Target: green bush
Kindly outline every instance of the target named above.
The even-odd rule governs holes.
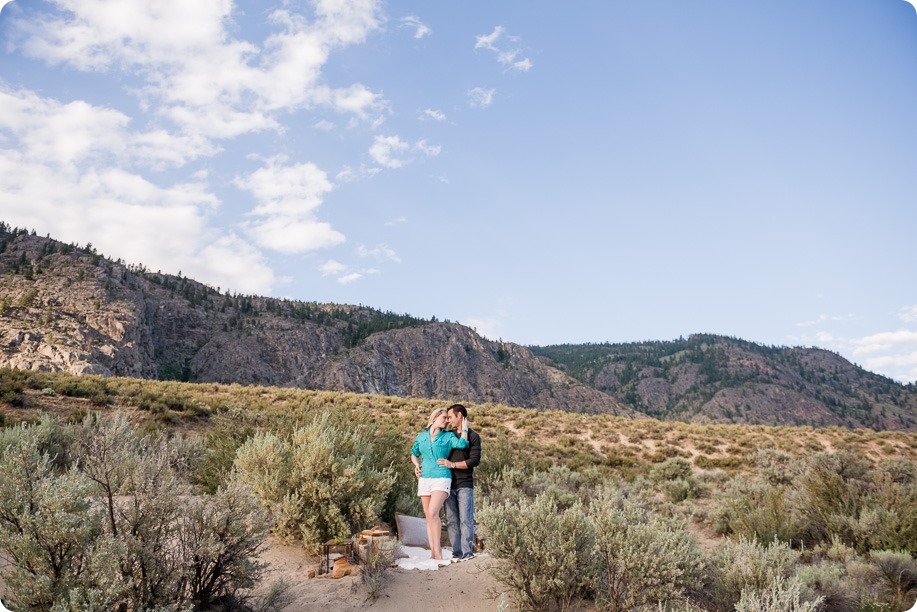
[[[785,542],[799,541],[801,528],[798,524],[796,516],[789,507],[784,487],[769,484],[765,481],[737,476],[729,485],[724,493],[718,500],[714,513],[720,532],[728,534],[733,534],[739,537],[753,540],[765,545],[776,539]]]
[[[487,505],[479,511],[478,518],[490,553],[501,562],[493,568],[494,576],[513,590],[521,607],[528,611],[569,610],[576,600],[586,594],[592,578],[593,570],[592,554],[594,532],[581,505],[577,504],[564,510],[559,509],[554,499],[548,496],[540,496],[532,500],[525,498],[501,506]]]
[[[589,509],[589,514],[595,533],[595,549],[599,563],[595,587],[597,607],[602,610],[625,611],[651,604],[665,604],[685,599],[688,592],[699,589],[703,584],[704,559],[694,539],[679,522],[652,514],[616,491],[606,490],[605,494],[594,499]]]
[[[880,591],[895,610],[911,610],[917,596],[917,562],[907,552],[884,550],[882,551],[872,551],[868,557],[875,566],[881,579]]]
[[[369,526],[378,519],[395,480],[392,466],[378,466],[373,459],[371,442],[360,430],[332,422],[329,413],[324,413],[283,439],[272,433],[258,432],[239,449],[235,462],[237,477],[250,485],[265,504],[276,511],[275,531],[280,537],[299,539],[307,549],[316,550],[322,542],[332,538],[347,537]]]
[[[802,586],[802,598],[810,602],[822,597],[822,608],[823,612],[856,612],[858,608],[856,589],[852,585],[852,580],[847,574],[845,564],[826,560],[814,564],[800,566],[797,570],[795,575]]]
[[[714,573],[711,593],[718,610],[731,610],[737,604],[746,590],[757,593],[770,589],[777,578],[786,578],[791,575],[800,553],[791,549],[787,544],[776,541],[765,547],[752,540],[742,539],[738,541],[728,540],[716,548],[711,557],[711,562]]]
[[[253,495],[235,487],[220,491],[214,496],[192,497],[187,481],[189,457],[196,449],[181,438],[140,438],[124,416],[116,416],[109,423],[92,414],[79,427],[47,423],[19,427],[20,438],[0,449],[0,551],[11,562],[4,575],[15,609],[123,610],[204,608],[234,599],[240,591],[252,588],[264,569],[250,558],[259,551],[269,528],[268,518]],[[61,428],[71,442],[72,463],[57,465],[43,448],[52,425]]]

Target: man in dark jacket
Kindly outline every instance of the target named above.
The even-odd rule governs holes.
[[[479,434],[470,428],[468,434],[469,446],[465,449],[453,449],[448,459],[439,459],[438,463],[452,470],[451,492],[444,504],[447,521],[447,528],[455,559],[464,560],[473,558],[474,526],[474,468],[480,463],[481,453],[481,440]],[[461,404],[454,404],[447,409],[449,426],[460,432],[467,417],[467,409]]]

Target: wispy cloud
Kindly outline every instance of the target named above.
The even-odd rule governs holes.
[[[852,320],[856,318],[855,314],[849,313],[845,315],[835,315],[821,314],[815,319],[797,323],[796,325],[800,327],[806,327],[818,325],[826,323],[846,321]]]
[[[398,263],[402,261],[395,251],[385,244],[377,244],[375,247],[371,248],[361,245],[357,248],[357,253],[360,257],[367,258],[372,258],[378,261],[390,261]]]
[[[420,114],[419,118],[422,120],[432,120],[440,122],[446,120],[447,117],[443,111],[428,108],[423,110]]]
[[[415,151],[429,157],[438,155],[441,151],[441,147],[437,145],[431,145],[422,139],[412,144],[404,141],[396,135],[387,136],[377,135],[369,150],[370,157],[380,166],[392,169],[400,168],[411,162],[410,154]]]
[[[488,89],[480,87],[476,87],[466,92],[470,106],[476,108],[487,108],[493,104],[496,89]]]
[[[414,29],[414,39],[421,39],[432,34],[432,30],[426,25],[416,16],[407,16],[400,19],[401,27],[408,27]]]
[[[901,320],[905,322],[913,322],[917,321],[917,305],[912,305],[903,307],[899,310],[898,315]]]
[[[25,37],[22,51],[49,64],[68,64],[82,71],[120,70],[144,75],[146,86],[138,90],[145,104],[157,109],[158,114],[173,121],[183,131],[213,138],[230,138],[246,133],[279,128],[275,113],[308,106],[323,106],[364,117],[384,106],[382,96],[357,83],[341,88],[331,88],[322,81],[322,68],[333,50],[359,43],[380,26],[379,3],[365,0],[316,3],[313,19],[289,10],[276,10],[268,16],[274,31],[260,44],[233,38],[233,4],[222,0],[165,0],[153,4],[145,0],[122,0],[114,6],[106,0],[59,0],[60,13],[39,22],[16,22]]]
[[[522,51],[518,44],[521,39],[507,34],[506,29],[501,25],[497,25],[490,34],[476,36],[475,49],[485,49],[494,53],[498,62],[510,71],[527,72],[533,67],[533,62],[527,57],[520,57]]]
[[[396,219],[387,221],[383,224],[385,227],[391,227],[403,224],[407,222],[407,217],[401,216]]]

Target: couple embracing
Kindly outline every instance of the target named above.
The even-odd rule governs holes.
[[[467,409],[461,404],[454,404],[446,408],[437,408],[431,414],[426,428],[417,435],[411,450],[411,457],[418,479],[418,495],[421,499],[426,522],[427,533],[433,559],[442,559],[440,509],[445,506],[448,532],[453,548],[453,559],[463,560],[473,558],[474,515],[473,470],[480,463],[481,451],[481,437],[469,427]]]

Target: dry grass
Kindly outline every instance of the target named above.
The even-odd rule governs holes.
[[[518,408],[489,403],[467,404],[473,425],[487,441],[501,441],[525,451],[535,464],[562,464],[572,467],[618,465],[622,459],[654,464],[673,457],[685,458],[699,468],[744,469],[751,455],[760,449],[780,449],[798,458],[819,451],[852,450],[876,463],[896,455],[917,460],[917,436],[914,432],[857,430],[839,428],[781,427],[687,423]],[[0,391],[18,390],[17,401],[0,401],[0,424],[11,425],[23,420],[35,420],[40,413],[51,413],[65,420],[77,420],[90,411],[127,411],[142,428],[202,434],[210,429],[215,416],[230,410],[243,410],[255,424],[286,425],[299,423],[313,411],[345,412],[352,420],[385,432],[396,432],[409,437],[423,426],[430,411],[444,401],[274,387],[146,381],[124,378],[77,377],[61,374],[34,373],[0,370]]]

